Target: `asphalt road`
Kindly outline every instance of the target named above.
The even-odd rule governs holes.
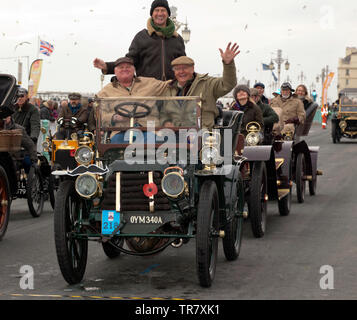
[[[314,125],[307,140],[310,146],[320,146],[318,166],[325,174],[318,178],[317,196],[312,197],[307,195],[304,204],[298,204],[294,193],[291,215],[284,217],[279,216],[277,204],[269,201],[268,210],[267,232],[263,239],[255,239],[252,234],[249,221],[244,222],[244,234],[240,258],[234,262],[227,262],[220,244],[216,276],[211,288],[201,288],[198,283],[195,265],[195,244],[193,240],[179,249],[169,248],[160,254],[146,258],[123,255],[113,261],[106,257],[100,243],[90,242],[87,268],[82,284],[69,286],[62,277],[56,258],[53,230],[53,213],[48,201],[42,216],[35,219],[30,216],[25,200],[17,200],[13,202],[11,216],[6,236],[0,243],[0,299],[73,299],[133,299],[137,298],[154,299],[225,299],[229,300],[256,299],[357,299],[357,182],[357,141],[343,139],[341,144],[332,144],[329,130],[322,130],[319,126]],[[31,266],[34,271],[33,289],[21,289],[24,279],[20,269],[26,265]]]

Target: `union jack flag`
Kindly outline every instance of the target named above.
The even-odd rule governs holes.
[[[40,40],[40,53],[42,53],[48,56],[50,56],[52,53],[54,49],[54,46],[48,42],[46,41]]]

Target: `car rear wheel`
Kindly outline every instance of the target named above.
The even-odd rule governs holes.
[[[237,186],[237,198],[233,208],[234,212],[233,216],[227,224],[225,228],[225,235],[222,242],[225,256],[228,261],[233,261],[237,259],[239,255],[242,241],[243,229],[243,220],[244,198],[244,189],[242,177],[239,173],[239,175]]]
[[[290,192],[280,200],[278,200],[278,202],[279,212],[281,216],[288,216],[290,212],[291,206],[291,197],[292,199],[291,193],[291,189],[290,187]]]
[[[43,183],[42,176],[38,167],[31,166],[26,183],[26,193],[27,201],[30,213],[34,217],[38,217],[42,214],[43,210],[45,194],[44,196],[44,188]]]
[[[11,201],[11,196],[9,183],[6,172],[2,166],[0,166],[0,239],[1,241],[6,232],[9,220]]]
[[[68,180],[60,184],[55,205],[54,223],[55,241],[57,257],[61,272],[65,280],[70,284],[76,284],[80,282],[84,275],[87,261],[88,245],[88,240],[84,238],[79,238],[75,236],[82,231],[80,221],[82,215],[86,212],[85,203],[79,196],[75,190],[74,181]]]
[[[331,125],[331,130],[332,140],[334,144],[337,143],[339,143],[341,138],[340,134],[339,129],[336,122],[332,122]]]
[[[250,190],[249,205],[249,218],[250,218],[253,235],[257,238],[260,238],[264,236],[266,229],[267,203],[266,199],[267,189],[267,178],[266,167],[264,162],[254,162],[252,170],[252,174]]]
[[[299,153],[297,157],[296,163],[296,167],[295,178],[297,195],[297,199],[299,203],[303,203],[305,198],[306,181],[305,178],[306,172],[306,168],[305,157],[303,153]]]
[[[216,268],[218,247],[219,217],[219,203],[217,187],[215,182],[210,180],[206,180],[201,187],[198,206],[197,215],[196,246],[196,266],[200,285],[204,287],[210,287],[214,278]]]
[[[314,178],[310,181],[309,182],[309,192],[311,196],[312,196],[316,195],[317,185],[317,177],[315,174],[315,178]]]
[[[103,242],[102,244],[103,250],[107,257],[111,259],[113,259],[119,256],[121,252],[121,251],[116,248],[116,247],[120,247],[123,245],[124,241],[124,239],[122,238],[115,238],[113,239],[112,239],[107,242]],[[114,243],[114,247],[113,245]]]

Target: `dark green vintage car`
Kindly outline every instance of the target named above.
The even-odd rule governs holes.
[[[345,89],[340,92],[340,96],[339,103],[336,107],[332,115],[331,122],[331,134],[333,143],[339,143],[342,137],[353,139],[357,138],[357,89]]]
[[[16,199],[22,198],[27,200],[29,211],[33,217],[38,217],[42,214],[46,194],[54,207],[54,194],[53,185],[46,182],[50,176],[50,166],[47,160],[43,155],[38,153],[38,163],[32,163],[29,157],[28,150],[22,148],[23,132],[20,128],[14,130],[1,130],[0,133],[0,241],[3,237],[7,229],[12,201]],[[4,74],[0,74],[0,110],[11,109],[16,102],[17,98],[18,87],[15,76]],[[0,119],[2,129],[4,128],[4,119]]]
[[[122,253],[139,256],[152,255],[162,251],[170,245],[177,248],[195,238],[196,248],[196,267],[200,286],[210,287],[215,274],[218,245],[218,239],[222,238],[224,252],[228,261],[236,260],[240,252],[242,233],[244,198],[243,182],[240,171],[244,158],[233,156],[240,129],[243,113],[236,111],[226,111],[224,124],[211,131],[200,130],[200,99],[196,97],[169,97],[165,98],[149,97],[100,98],[96,102],[96,153],[89,150],[78,155],[77,161],[84,163],[73,170],[63,171],[55,208],[55,240],[58,260],[63,277],[70,285],[82,281],[86,267],[89,240],[100,241],[106,255],[111,258],[118,257]]]

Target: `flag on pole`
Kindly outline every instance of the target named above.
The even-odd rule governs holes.
[[[262,63],[262,67],[264,71],[266,70],[270,70],[269,65]]]
[[[329,73],[325,80],[324,85],[323,83],[322,96],[321,114],[322,118],[322,128],[326,130],[328,112],[327,103],[327,94],[328,88],[330,85],[334,76],[334,73],[332,72],[330,73]]]
[[[275,83],[276,81],[277,83],[278,79],[272,70],[272,75],[274,79]]]
[[[40,49],[39,47],[40,53],[46,54],[44,55],[50,56],[52,53],[54,49],[54,46],[48,42],[46,41],[40,40]]]

